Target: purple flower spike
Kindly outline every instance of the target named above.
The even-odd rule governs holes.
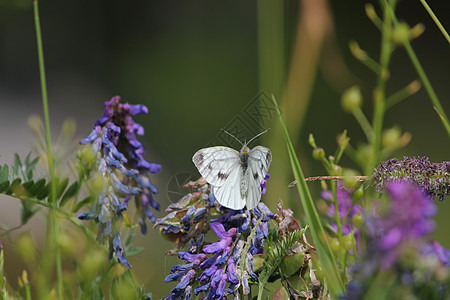
[[[93,130],[89,135],[89,136],[79,141],[81,142],[78,142],[82,145],[88,144],[94,142],[94,141],[99,135],[101,131],[101,127],[100,126],[96,126]]]
[[[187,252],[180,252],[178,255],[179,258],[193,263],[196,265],[199,265],[202,261],[206,259],[206,255],[202,253],[198,254],[191,254]]]
[[[185,290],[187,286],[193,279],[195,275],[195,270],[191,269],[185,274],[179,283],[175,286],[174,291],[178,291]]]
[[[224,297],[224,289],[226,284],[228,280],[228,276],[225,272],[224,274],[222,274],[220,281],[216,290],[216,296],[219,300],[220,299]]]
[[[232,238],[231,237],[227,237],[221,240],[221,241],[210,244],[203,247],[203,251],[208,254],[210,254],[218,252],[224,249],[231,244],[232,240]]]
[[[81,140],[81,144],[90,145],[91,149],[96,155],[96,163],[84,164],[85,157],[81,157],[82,164],[88,168],[86,174],[93,178],[100,174],[104,179],[103,189],[98,194],[97,201],[89,212],[81,214],[79,218],[85,220],[94,219],[98,224],[98,232],[97,236],[99,241],[105,243],[109,240],[110,254],[115,252],[120,264],[130,267],[124,256],[120,241],[119,223],[123,221],[123,211],[127,209],[129,198],[134,198],[137,204],[138,218],[142,234],[148,230],[144,220],[157,221],[150,208],[159,209],[159,204],[153,199],[153,195],[157,193],[156,187],[152,185],[149,178],[149,174],[158,172],[162,167],[158,164],[152,164],[142,159],[145,151],[142,145],[136,138],[135,133],[140,134],[144,133],[143,127],[132,120],[132,116],[149,111],[144,105],[132,105],[120,103],[120,97],[116,96],[104,103],[104,115],[96,121],[93,129],[89,136]],[[149,168],[141,168],[142,164]]]
[[[120,238],[120,234],[118,233],[117,233],[113,241],[113,249],[119,262],[125,267],[128,269],[132,268],[126,259],[125,260],[124,253]]]
[[[147,114],[148,112],[148,108],[144,105],[141,104],[137,105],[131,105],[127,103],[123,105],[123,108],[128,111],[131,115]]]
[[[239,279],[235,269],[235,264],[234,259],[230,257],[228,260],[227,269],[228,278],[230,282],[234,284],[238,284],[239,283]]]
[[[401,161],[395,158],[380,164],[373,175],[373,185],[376,187],[377,191],[380,191],[394,181],[404,181],[418,186],[420,190],[432,198],[438,197],[440,201],[444,200],[444,196],[450,195],[450,162],[446,161],[439,163],[431,163],[428,157],[404,157]]]

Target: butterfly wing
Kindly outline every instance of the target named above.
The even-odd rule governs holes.
[[[239,152],[231,148],[220,146],[214,147],[201,149],[195,153],[192,159],[195,165],[202,176],[207,182],[216,187],[222,186],[228,179],[233,171],[240,169],[239,160]],[[237,177],[239,177],[239,173]]]
[[[259,182],[259,184],[263,180],[267,173],[272,159],[272,155],[270,149],[262,146],[257,146],[251,150],[249,154],[248,165],[248,172],[252,173],[251,179]]]
[[[251,150],[249,154],[247,174],[248,182],[248,190],[246,198],[246,204],[248,209],[252,209],[257,206],[261,198],[261,189],[260,185],[267,173],[272,159],[271,151],[267,148],[262,146],[257,146]]]
[[[228,178],[221,187],[213,186],[213,192],[218,202],[222,205],[228,208],[236,210],[242,209],[246,205],[246,201],[245,196],[241,195],[240,188],[242,172],[241,168],[238,164],[238,166],[232,170]]]

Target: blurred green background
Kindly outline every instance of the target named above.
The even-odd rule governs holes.
[[[339,101],[342,91],[354,84],[360,84],[365,100],[363,109],[370,121],[373,88],[376,81],[375,74],[352,57],[347,44],[353,39],[376,60],[379,55],[380,33],[365,15],[365,1],[226,1],[61,1],[40,1],[40,8],[53,135],[57,135],[63,120],[72,116],[78,123],[77,134],[80,138],[88,135],[94,122],[103,113],[103,102],[118,94],[126,102],[147,104],[150,114],[134,119],[147,130],[141,140],[147,149],[147,160],[163,164],[163,171],[152,179],[161,191],[157,198],[163,209],[176,199],[178,190],[175,179],[183,180],[192,175],[195,180],[198,174],[190,159],[197,149],[223,141],[219,134],[221,128],[239,129],[241,137],[249,138],[261,128],[273,126],[273,110],[259,107],[267,95],[273,94],[280,100],[306,176],[326,175],[321,165],[311,159],[311,149],[307,142],[308,133],[314,133],[317,143],[329,153],[335,153],[337,134],[347,129],[354,147],[364,140],[364,135],[354,118],[340,109]],[[26,125],[27,119],[32,114],[42,115],[35,35],[31,1],[17,0],[0,0],[0,163],[10,162],[15,152],[25,155],[29,152],[32,141]],[[396,125],[413,135],[411,143],[392,157],[427,155],[433,161],[449,160],[449,139],[434,111],[426,93],[422,90],[391,109],[385,117],[385,127]],[[426,32],[412,44],[447,113],[450,114],[450,88],[448,72],[450,65],[450,47],[418,1],[401,1],[396,15],[411,26],[420,22],[425,24]],[[172,245],[159,237],[155,229],[135,242],[145,247],[145,251],[130,260],[139,278],[156,299],[165,297],[173,284],[164,284],[163,280],[178,259],[163,255]],[[296,216],[301,219],[302,215],[296,195],[286,188],[292,178],[283,143],[277,131],[273,130],[259,142],[271,148],[274,154],[266,201],[272,210],[280,197],[295,208]],[[393,54],[388,95],[418,78],[404,50],[399,49]],[[440,204],[435,237],[446,247],[450,247],[448,200]],[[19,222],[19,207],[16,200],[3,197],[1,202],[0,223],[10,227]],[[9,240],[2,241],[6,247],[6,265],[10,282],[15,282],[23,267]],[[446,28],[450,28],[449,10],[450,2],[433,0],[428,2]],[[31,230],[39,243],[44,220],[36,218],[22,230]],[[316,199],[320,187],[316,184],[310,184]],[[348,159],[343,159],[342,166],[355,167]],[[372,1],[375,8],[379,12],[378,2]]]

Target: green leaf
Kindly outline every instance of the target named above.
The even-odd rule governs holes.
[[[142,247],[136,247],[134,248],[128,249],[126,253],[127,258],[134,256],[138,254],[144,250],[144,248]]]
[[[5,164],[2,168],[0,172],[0,182],[4,182],[8,180],[9,178],[9,169],[8,165]]]
[[[93,285],[92,299],[95,300],[104,300],[105,298],[105,297],[101,289],[98,285]]]
[[[19,173],[20,169],[21,171],[22,163],[18,154],[16,152],[14,155],[13,173],[14,177],[16,177],[20,175]]]
[[[333,298],[344,293],[344,286],[338,271],[336,262],[329,245],[325,237],[326,236],[307,185],[299,162],[297,157],[282,116],[275,98],[272,96],[273,102],[277,110],[280,122],[285,139],[286,144],[291,163],[292,170],[294,174],[294,177],[297,182],[297,188],[308,222],[311,227],[311,234],[315,243],[316,248],[318,252],[319,258],[325,270],[328,285]]]
[[[35,166],[36,166],[39,161],[39,157],[37,157],[31,161],[30,162],[31,153],[31,152],[26,156],[25,161],[25,175],[24,173],[25,179],[29,180],[33,178],[33,174]]]
[[[273,300],[289,300],[289,295],[285,288],[284,287],[280,287],[275,293],[273,297]]]
[[[30,188],[36,183],[32,180],[30,180],[22,184],[23,186],[27,191],[29,193]]]
[[[71,198],[75,195],[78,190],[78,183],[76,180],[75,182],[71,184],[71,186],[67,189],[60,202],[60,207],[64,206],[70,198]]]
[[[5,278],[4,261],[4,256],[3,247],[0,247],[0,287],[4,287],[5,286],[5,282],[6,278]]]
[[[296,253],[291,255],[285,256],[280,265],[280,269],[284,276],[284,277],[288,277],[292,275],[298,271],[300,269],[304,262],[305,254],[301,252],[300,253]]]
[[[21,179],[19,178],[15,178],[17,179],[14,179],[12,183],[9,186],[5,192],[6,194],[11,195],[13,193],[13,189],[19,185],[21,184]]]
[[[37,192],[36,197],[38,200],[42,200],[48,197],[51,185],[51,181],[50,181]]]
[[[125,242],[125,247],[126,247],[130,246],[134,238],[134,234],[132,233],[130,234],[129,235],[126,241]]]
[[[56,199],[60,199],[60,198],[63,194],[68,184],[68,180],[69,180],[66,176],[61,182],[57,184],[57,195]]]
[[[8,181],[4,181],[0,183],[0,193],[3,193],[7,191],[5,190],[8,190],[10,186],[10,182],[7,180]]]
[[[46,180],[43,178],[39,179],[34,185],[29,188],[28,191],[29,192],[31,196],[36,196],[39,192],[40,194],[41,190],[45,187]]]
[[[76,213],[79,209],[88,204],[95,199],[94,198],[94,197],[90,195],[90,196],[85,197],[85,198],[76,204],[72,210],[72,213]]]
[[[39,210],[39,208],[34,206],[34,203],[31,202],[26,200],[21,200],[22,204],[21,213],[21,223],[22,225],[27,223],[32,216]]]

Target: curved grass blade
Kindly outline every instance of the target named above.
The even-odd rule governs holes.
[[[336,262],[329,245],[325,238],[325,233],[312,199],[311,195],[308,188],[300,165],[283,119],[275,98],[272,94],[272,99],[277,111],[281,125],[290,159],[293,173],[297,183],[297,187],[301,201],[303,207],[310,227],[312,237],[313,237],[320,261],[324,269],[324,273],[326,274],[327,283],[331,292],[332,298],[336,298],[344,293],[344,286],[338,271]]]

